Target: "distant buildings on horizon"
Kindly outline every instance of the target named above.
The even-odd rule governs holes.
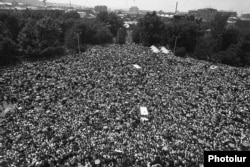
[[[209,22],[213,20],[218,13],[225,15],[229,15],[231,17],[237,17],[237,12],[231,11],[218,11],[217,9],[209,8],[205,8],[203,9],[193,10],[189,10],[188,13],[188,15],[193,16],[197,19],[202,19],[203,22]]]
[[[72,10],[78,11],[82,18],[90,15],[92,18],[97,14],[101,12],[110,12],[110,10],[107,6],[103,5],[98,5],[93,8],[83,8],[79,6],[78,7],[74,6],[44,6],[29,6],[26,4],[20,3],[16,3],[0,2],[0,10],[24,10],[28,9],[33,10],[63,10],[66,12]],[[203,22],[209,22],[213,20],[218,13],[228,15],[231,17],[231,22],[234,22],[235,18],[239,19],[237,16],[237,12],[231,11],[218,11],[217,9],[209,8],[206,8],[202,9],[194,10],[190,10],[187,12],[166,12],[162,11],[162,10],[157,12],[158,16],[172,19],[175,16],[179,18],[183,18],[191,16],[195,17],[195,19],[202,19]],[[116,13],[122,17],[126,15],[143,15],[147,13],[153,11],[147,10],[141,10],[136,6],[132,6],[127,10],[111,10],[111,11]],[[250,13],[248,14],[242,14],[240,18],[240,19],[245,20],[250,20]]]

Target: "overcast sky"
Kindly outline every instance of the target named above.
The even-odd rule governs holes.
[[[107,5],[109,9],[110,8],[123,9],[127,9],[132,6],[136,6],[143,10],[157,10],[170,11],[170,12],[175,10],[175,5],[177,1],[178,1],[178,11],[186,11],[194,9],[205,8],[209,7],[218,9],[219,10],[230,10],[237,11],[239,15],[242,13],[250,13],[250,0],[47,0],[49,2],[65,3],[69,3],[71,1],[72,4],[77,4],[83,6],[93,7],[97,5]]]

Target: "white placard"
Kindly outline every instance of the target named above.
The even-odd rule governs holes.
[[[149,121],[149,119],[145,117],[141,117],[141,120],[142,122]]]
[[[116,149],[115,148],[115,152],[120,153],[124,152],[123,151]]]
[[[136,64],[132,65],[137,69],[141,69],[142,68],[138,65]]]
[[[213,65],[209,67],[211,68],[210,69],[214,70],[215,68],[216,70],[217,66]]]
[[[140,111],[141,115],[146,115],[147,116],[148,115],[148,111],[146,107],[140,107]]]

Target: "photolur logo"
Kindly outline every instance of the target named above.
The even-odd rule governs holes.
[[[236,155],[233,157],[229,157],[228,155],[225,157],[219,157],[216,155],[208,155],[208,162],[246,162],[247,157],[239,157]]]
[[[250,152],[248,151],[205,151],[204,154],[204,167],[243,167],[250,167]]]

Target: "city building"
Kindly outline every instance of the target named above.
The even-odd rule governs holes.
[[[139,13],[139,8],[135,6],[131,6],[133,7],[130,7],[129,12],[132,13],[136,13],[134,14]]]
[[[96,13],[95,10],[91,9],[81,9],[77,10],[77,12],[80,16],[82,18],[95,18],[96,17]]]
[[[233,17],[233,18],[237,17],[237,12],[231,11],[219,11],[215,9],[211,8],[204,8],[206,9],[190,10],[188,13],[189,16],[195,16],[196,19],[202,19],[203,22],[210,22],[215,19],[216,14],[228,15],[229,17]]]
[[[243,14],[240,16],[241,20],[250,20],[250,14],[249,13],[247,14]]]
[[[225,15],[232,17],[237,17],[237,12],[231,11],[221,11],[223,10],[217,12],[220,14]]]
[[[214,20],[215,17],[218,12],[216,9],[210,8],[206,8],[204,9],[200,9],[197,11],[197,15],[195,15],[195,17],[200,19],[201,17],[202,19],[202,21],[205,22],[212,22],[210,21]]]
[[[182,12],[178,12],[174,14],[173,18],[176,20],[183,20],[187,18],[188,14],[189,13]]]
[[[98,6],[94,6],[96,7],[94,8],[97,13],[103,12],[107,12],[108,10],[107,6],[103,6],[99,5]]]

